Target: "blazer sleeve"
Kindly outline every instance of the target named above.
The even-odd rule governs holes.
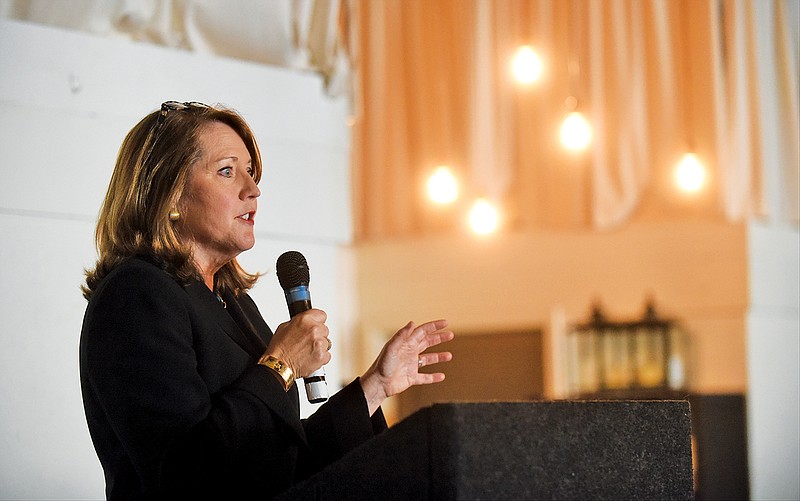
[[[337,460],[355,447],[388,429],[386,421],[380,408],[370,417],[368,407],[359,379],[355,380],[333,395],[306,419],[301,421],[309,447],[300,457],[296,481],[308,476],[325,466]],[[249,321],[259,331],[265,332],[267,328],[257,307],[250,297],[246,294],[237,299]],[[302,385],[302,380],[298,380],[295,384]],[[270,339],[263,339],[267,344]]]
[[[331,398],[303,422],[308,441],[315,456],[310,465],[311,473],[335,461],[357,446],[387,429],[387,424],[380,408],[370,417],[366,400],[358,378],[348,385],[330,397]]]
[[[295,407],[278,381],[263,367],[251,365],[231,384],[212,395],[198,372],[191,305],[182,288],[166,274],[157,269],[133,268],[110,275],[95,293],[88,306],[81,337],[80,356],[87,420],[107,477],[107,493],[125,483],[138,484],[118,487],[157,497],[176,490],[183,497],[197,493],[202,497],[220,495],[235,478],[242,485],[254,485],[261,489],[266,482],[279,488],[290,485],[302,441],[278,419],[267,403],[286,409]]]

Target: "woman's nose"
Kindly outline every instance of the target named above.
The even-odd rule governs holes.
[[[255,198],[259,197],[261,193],[259,188],[254,179],[250,176],[246,176],[245,186],[244,186],[242,194],[243,194],[243,198]]]

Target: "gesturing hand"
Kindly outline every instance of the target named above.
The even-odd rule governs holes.
[[[453,339],[453,332],[444,330],[447,325],[447,320],[437,320],[424,323],[417,327],[412,321],[399,330],[385,345],[375,361],[360,379],[371,415],[387,397],[397,394],[414,385],[437,383],[445,379],[444,373],[423,373],[419,371],[422,367],[452,360],[451,352],[422,353],[427,349]]]

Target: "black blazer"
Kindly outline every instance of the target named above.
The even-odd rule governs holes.
[[[223,296],[227,308],[198,280],[183,286],[144,258],[130,258],[118,266],[96,287],[85,313],[80,344],[80,369],[84,406],[91,436],[105,474],[107,497],[112,499],[143,498],[264,499],[275,495],[387,428],[380,409],[370,419],[366,401],[357,380],[338,392],[305,421],[300,419],[297,387],[285,392],[282,384],[267,368],[256,364],[273,335],[248,294]]]

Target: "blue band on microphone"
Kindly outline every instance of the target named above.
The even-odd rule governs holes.
[[[291,303],[299,301],[310,301],[310,293],[307,285],[301,285],[296,287],[291,288],[285,291],[287,302]]]

